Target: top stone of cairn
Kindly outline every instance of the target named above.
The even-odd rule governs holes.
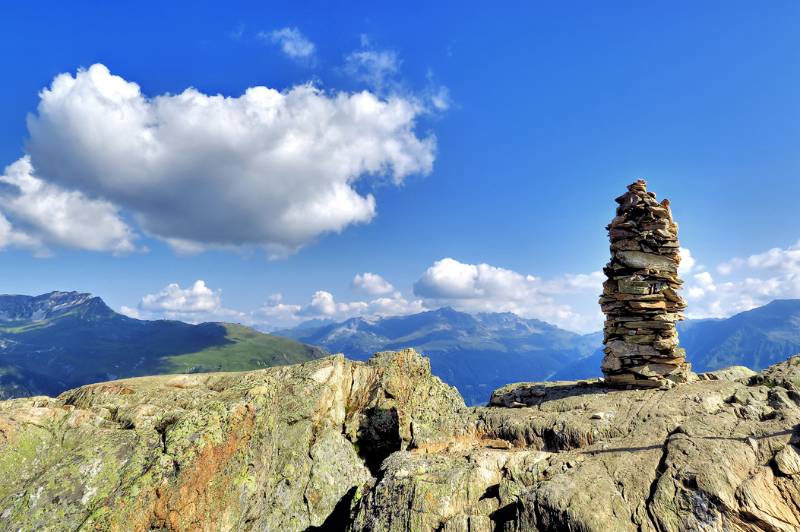
[[[677,224],[673,221],[669,200],[657,201],[655,193],[647,191],[645,180],[639,180],[628,186],[627,192],[616,199],[618,206],[615,217],[607,227],[610,241],[611,260],[604,269],[607,279],[604,283],[600,304],[606,318],[604,329],[605,357],[601,366],[607,383],[611,385],[630,387],[668,387],[687,380],[691,374],[684,350],[678,347],[678,336],[675,323],[682,320],[686,303],[678,293],[682,283],[678,276],[678,267],[680,260]]]

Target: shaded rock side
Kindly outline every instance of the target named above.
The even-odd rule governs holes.
[[[611,260],[603,270],[607,277],[599,303],[606,317],[604,328],[605,357],[601,366],[607,382],[611,385],[648,388],[669,386],[689,380],[691,374],[684,350],[678,347],[678,336],[675,323],[682,320],[686,303],[678,293],[682,283],[678,276],[678,267],[680,260],[677,224],[673,220],[668,199],[658,203],[654,192],[648,192],[643,179],[628,186],[628,191],[616,199],[618,206],[615,217],[607,227],[610,241]]]
[[[512,384],[495,391],[489,407],[466,408],[457,392],[431,375],[427,360],[410,350],[378,354],[365,364],[335,356],[304,364],[244,373],[166,376],[110,382],[82,387],[53,399],[43,397],[0,402],[0,529],[47,530],[221,530],[521,531],[538,530],[598,531],[743,531],[800,529],[800,356],[755,375],[740,368],[717,372],[673,389],[608,389],[599,381]]]

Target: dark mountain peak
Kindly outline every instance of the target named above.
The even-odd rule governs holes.
[[[36,296],[14,295],[0,295],[0,321],[27,322],[36,322],[60,317],[68,315],[76,315],[83,318],[94,317],[107,317],[115,314],[113,310],[108,307],[102,299],[89,293],[57,291]]]

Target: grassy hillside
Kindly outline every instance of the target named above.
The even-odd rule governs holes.
[[[34,298],[23,296],[0,296],[0,398],[40,394],[55,395],[65,390],[88,383],[136,376],[184,372],[251,370],[275,365],[301,362],[324,356],[324,351],[287,338],[264,334],[240,325],[217,323],[190,324],[170,320],[149,321],[132,319],[114,312],[99,299],[73,293],[54,293]]]
[[[229,343],[207,347],[197,352],[163,356],[161,372],[190,373],[212,371],[242,371],[265,367],[303,362],[326,355],[323,350],[303,344],[288,338],[265,334],[237,324],[221,324],[226,330],[225,340]]]

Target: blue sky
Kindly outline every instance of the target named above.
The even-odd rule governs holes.
[[[310,318],[411,312],[446,304],[469,311],[510,310],[584,332],[598,327],[598,274],[608,255],[604,226],[612,216],[614,199],[634,178],[645,177],[660,197],[670,197],[688,255],[683,273],[692,317],[723,316],[781,297],[800,297],[800,226],[797,222],[800,44],[796,29],[800,6],[792,2],[671,2],[467,3],[288,2],[284,3],[138,3],[48,2],[6,7],[1,21],[0,168],[12,164],[0,182],[0,292],[36,294],[56,289],[91,291],[118,309],[144,317],[238,320],[268,329]],[[252,118],[265,109],[285,112],[277,122]],[[246,100],[240,98],[252,86],[267,88]]]

